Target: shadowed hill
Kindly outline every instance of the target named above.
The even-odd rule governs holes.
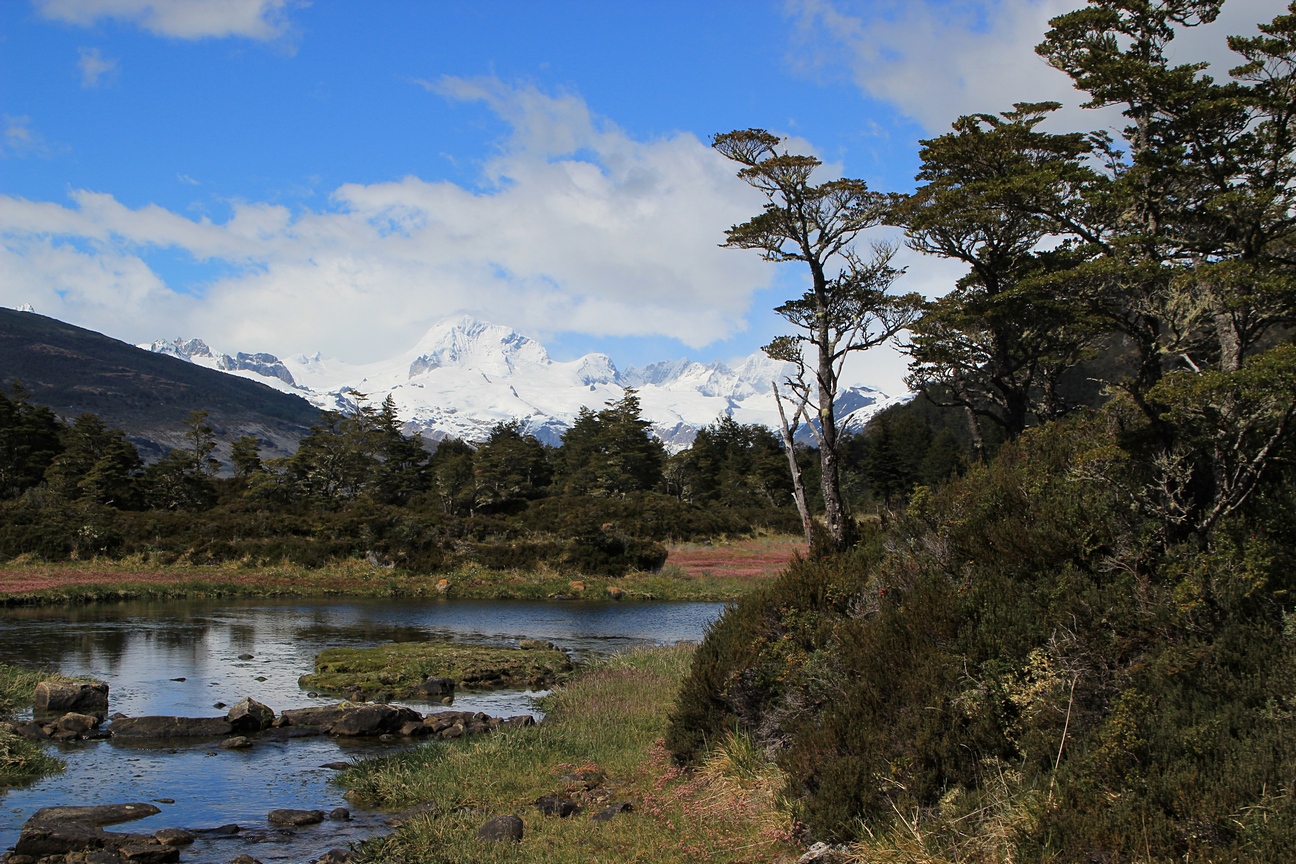
[[[220,442],[227,442],[243,435],[258,436],[267,457],[291,452],[319,415],[318,410],[303,399],[248,380],[147,351],[98,333],[33,313],[0,308],[0,386],[9,387],[16,379],[31,391],[34,403],[47,405],[66,419],[88,411],[100,415],[109,426],[122,429],[149,460],[182,443],[183,421],[192,410],[207,410]]]

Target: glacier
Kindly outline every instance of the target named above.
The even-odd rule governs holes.
[[[345,412],[354,410],[361,399],[375,406],[391,395],[407,434],[419,434],[433,442],[452,437],[473,443],[485,440],[493,426],[502,421],[520,420],[524,430],[546,444],[557,445],[582,407],[598,409],[634,387],[653,432],[672,453],[690,446],[698,430],[727,414],[737,422],[778,428],[779,419],[770,384],[786,377],[790,365],[753,353],[734,368],[719,362],[705,364],[687,359],[659,362],[620,371],[606,354],[592,353],[570,361],[554,361],[541,343],[510,328],[465,316],[437,322],[413,348],[388,360],[354,365],[317,354],[281,358],[265,353],[221,353],[200,339],[159,340],[138,347],[262,383],[303,397],[319,408]],[[857,432],[877,412],[910,399],[912,394],[891,396],[864,384],[843,387],[837,401],[839,428]],[[799,437],[809,441],[813,433],[803,425]]]

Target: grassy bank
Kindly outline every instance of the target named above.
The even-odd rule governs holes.
[[[0,794],[8,787],[22,784],[62,769],[63,763],[45,753],[41,744],[19,737],[0,726]],[[36,684],[50,677],[39,672],[0,663],[0,721],[31,705]]]
[[[780,536],[673,546],[666,564],[658,573],[631,573],[619,578],[593,577],[545,569],[527,571],[474,568],[445,573],[420,574],[374,565],[366,560],[347,560],[325,567],[178,564],[161,567],[141,558],[57,563],[18,559],[0,565],[0,605],[51,605],[207,597],[447,597],[480,599],[730,601],[741,597],[776,574],[801,546],[796,539]]]
[[[743,739],[727,742],[701,769],[685,774],[676,769],[661,745],[661,736],[678,684],[689,666],[691,646],[633,651],[587,669],[546,700],[547,721],[531,729],[448,745],[438,743],[360,764],[338,778],[354,798],[393,809],[434,801],[443,815],[417,818],[362,848],[360,862],[599,862],[762,862],[794,860],[799,851],[787,840],[790,825],[773,792],[780,781]],[[475,830],[491,816],[516,812],[527,826],[521,845],[477,841]],[[568,797],[584,809],[567,819],[541,815],[532,803],[549,792]],[[604,822],[591,822],[590,815],[615,802],[630,802],[634,809]]]

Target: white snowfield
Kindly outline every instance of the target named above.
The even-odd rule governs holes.
[[[212,350],[201,339],[160,341],[140,347],[256,381],[303,397],[321,408],[344,411],[354,409],[356,391],[375,407],[391,394],[408,435],[416,432],[433,441],[451,437],[475,443],[486,439],[491,427],[501,421],[522,420],[525,431],[548,444],[557,445],[583,405],[596,410],[623,396],[625,388],[636,388],[645,418],[652,422],[654,432],[673,453],[690,445],[697,431],[726,413],[739,423],[779,427],[778,415],[770,385],[786,375],[785,365],[757,352],[733,369],[720,362],[705,364],[688,360],[666,361],[619,371],[608,356],[596,352],[565,363],[552,360],[542,344],[511,329],[465,317],[437,322],[413,349],[389,360],[359,366],[317,355],[280,358],[265,353],[229,355]],[[837,401],[839,426],[847,430],[860,429],[874,413],[911,397],[893,397],[859,384],[844,390]]]

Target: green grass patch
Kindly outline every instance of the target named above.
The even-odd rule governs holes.
[[[315,673],[304,675],[298,680],[301,687],[337,694],[370,694],[386,691],[398,697],[417,696],[419,686],[430,676],[450,678],[460,687],[472,689],[495,689],[509,687],[548,687],[570,674],[572,666],[567,654],[547,643],[525,642],[517,648],[447,642],[409,642],[388,644],[367,648],[339,648],[322,650],[315,658]]]
[[[770,791],[779,782],[766,776],[752,778],[749,760],[718,761],[699,771],[681,772],[666,752],[660,740],[676,688],[688,668],[693,647],[677,646],[628,652],[587,668],[545,700],[546,720],[537,727],[458,742],[428,744],[413,750],[363,762],[338,778],[352,799],[395,809],[435,801],[444,815],[418,818],[361,847],[359,862],[541,862],[678,862],[705,860],[728,862],[794,860],[798,853],[788,841],[791,824]],[[476,829],[492,816],[517,812],[527,826],[522,844],[483,843],[475,838]],[[569,797],[584,809],[568,819],[541,815],[532,803],[549,792]],[[600,824],[588,818],[608,803],[630,801],[635,809]]]
[[[0,794],[5,788],[23,784],[63,769],[63,762],[46,754],[41,743],[19,737],[0,724]],[[31,705],[35,687],[40,681],[63,677],[55,674],[0,663],[0,721]]]

